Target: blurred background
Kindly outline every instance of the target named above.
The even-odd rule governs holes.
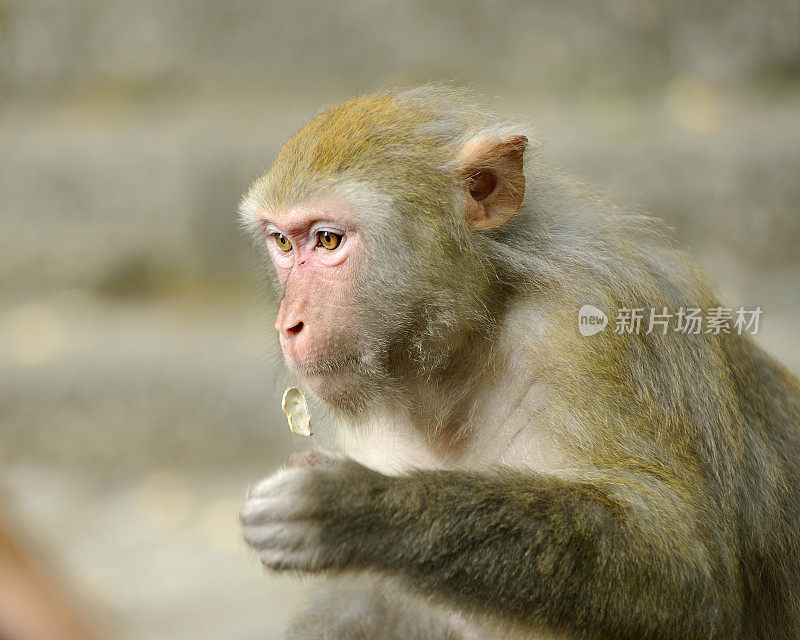
[[[271,351],[273,301],[261,285],[260,267],[236,222],[239,194],[265,169],[284,140],[323,105],[383,87],[449,79],[487,95],[493,108],[534,122],[550,162],[582,177],[615,199],[664,218],[712,274],[729,304],[764,308],[758,342],[798,374],[800,368],[800,0],[651,1],[647,0],[369,2],[138,0],[0,0],[0,520],[47,564],[46,573],[113,637],[133,640],[278,638],[290,612],[287,603],[302,598],[309,585],[266,575],[240,543],[236,513],[247,484],[273,470],[295,445],[278,406],[282,386]]]

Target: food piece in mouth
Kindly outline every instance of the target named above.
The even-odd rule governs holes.
[[[282,408],[287,417],[290,429],[295,434],[307,437],[313,435],[309,412],[305,398],[301,390],[296,387],[288,387],[283,395],[282,402]]]

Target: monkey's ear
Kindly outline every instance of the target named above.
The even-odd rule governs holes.
[[[508,222],[516,213],[523,199],[525,191],[525,180],[523,166],[523,156],[528,140],[524,135],[516,135],[503,138],[489,137],[475,139],[467,145],[461,155],[467,206],[466,211],[467,222],[472,230],[490,230]]]

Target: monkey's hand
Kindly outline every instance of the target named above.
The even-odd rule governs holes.
[[[270,569],[315,572],[351,566],[355,560],[360,528],[358,524],[373,512],[376,501],[392,479],[352,460],[336,454],[314,450],[293,454],[288,467],[263,480],[250,489],[240,512],[244,541],[258,552],[261,562]],[[354,526],[340,526],[348,522]]]

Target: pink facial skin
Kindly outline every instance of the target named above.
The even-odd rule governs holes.
[[[355,266],[359,258],[359,236],[353,218],[342,203],[325,202],[298,206],[276,212],[263,212],[256,217],[262,229],[283,290],[283,295],[275,324],[287,366],[294,372],[303,376],[312,387],[321,387],[332,373],[357,361],[358,353],[349,332],[352,284]],[[340,238],[339,245],[330,250],[321,244],[319,235],[328,232]],[[281,236],[292,245],[288,251],[282,250],[276,237]]]

